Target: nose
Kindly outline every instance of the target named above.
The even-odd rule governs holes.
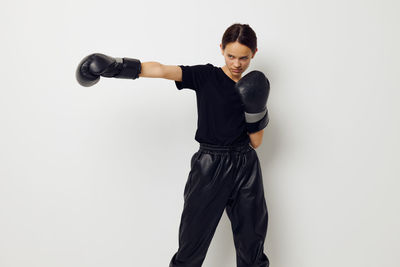
[[[240,63],[238,59],[234,61],[234,66],[235,68],[239,68],[240,67]]]

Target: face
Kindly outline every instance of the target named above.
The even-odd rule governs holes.
[[[222,43],[220,46],[223,57],[224,55],[227,70],[231,73],[232,77],[240,78],[243,72],[247,69],[249,65],[251,60],[254,56],[257,51],[253,54],[250,48],[244,45],[243,45],[236,41],[237,42],[232,42],[227,44],[225,48],[226,49],[222,49]]]

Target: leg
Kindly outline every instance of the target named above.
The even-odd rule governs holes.
[[[227,214],[231,222],[237,258],[237,267],[269,267],[269,260],[264,252],[264,243],[266,236],[268,221],[268,213],[264,193],[261,170],[256,152],[252,151],[244,155],[246,158],[237,175],[235,183],[235,188],[229,201],[226,207]]]
[[[192,159],[192,167],[184,191],[184,197],[185,201],[179,229],[179,248],[171,260],[169,267],[200,267],[204,260],[208,249],[226,205],[232,185],[232,168],[229,168],[226,161],[223,156],[198,152]]]

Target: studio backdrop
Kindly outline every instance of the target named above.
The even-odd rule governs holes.
[[[134,266],[157,267],[166,266],[178,248],[178,230],[183,204],[183,192],[190,168],[190,158],[200,145],[194,139],[197,123],[196,95],[191,89],[177,90],[172,80],[141,78],[135,80],[103,79],[93,87],[81,87],[75,79],[75,70],[82,58],[97,51],[114,57],[127,57],[173,65],[211,64],[222,67],[225,63],[219,47],[224,30],[235,22],[249,24],[258,36],[258,51],[247,71],[259,70],[265,73],[271,84],[268,106],[271,121],[265,130],[262,145],[256,149],[261,163],[269,220],[265,249],[272,267],[397,267],[400,235],[399,158],[400,145],[399,18],[400,3],[394,0],[278,1],[208,1],[179,0],[163,1],[97,1],[3,0],[0,12],[0,267],[83,267]],[[236,267],[235,251],[230,221],[224,212],[202,266],[209,267]]]

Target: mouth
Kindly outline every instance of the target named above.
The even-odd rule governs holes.
[[[238,73],[242,70],[239,69],[233,69],[232,72]]]

